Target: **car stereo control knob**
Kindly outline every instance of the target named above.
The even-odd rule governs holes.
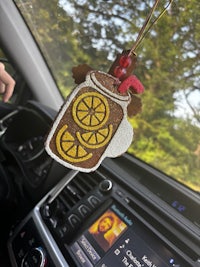
[[[24,257],[21,264],[21,267],[45,267],[47,263],[46,253],[42,247],[36,247],[34,248],[33,248],[29,251],[27,253]]]
[[[112,182],[110,180],[106,179],[107,180],[103,180],[99,185],[99,190],[103,193],[107,193],[111,191],[113,186]]]

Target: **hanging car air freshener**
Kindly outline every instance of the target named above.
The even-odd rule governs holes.
[[[51,157],[66,167],[85,172],[94,171],[101,163],[105,157],[116,157],[127,151],[133,139],[133,129],[127,118],[127,114],[128,106],[133,104],[137,99],[132,95],[143,93],[144,89],[140,81],[132,73],[136,64],[136,58],[135,49],[143,38],[143,33],[155,8],[159,1],[156,1],[138,36],[136,42],[130,51],[123,51],[117,58],[110,69],[108,73],[92,70],[88,65],[83,65],[73,68],[73,76],[78,86],[72,92],[63,105],[57,116],[49,133],[45,145],[46,150]],[[137,108],[135,108],[134,113],[137,113]],[[140,109],[139,103],[138,107]]]

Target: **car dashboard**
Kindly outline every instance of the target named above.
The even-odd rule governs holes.
[[[167,176],[136,158],[126,154],[114,159],[105,159],[101,165],[96,171],[89,173],[83,173],[65,168],[53,161],[46,153],[44,147],[44,142],[56,112],[31,100],[26,106],[11,111],[2,118],[1,148],[3,155],[8,177],[15,177],[15,191],[19,190],[19,197],[24,201],[19,208],[23,209],[24,202],[29,201],[29,207],[14,226],[10,232],[8,243],[8,251],[12,266],[44,266],[111,267],[115,266],[124,267],[183,267],[200,266],[200,237],[199,194],[189,194],[189,190]]]

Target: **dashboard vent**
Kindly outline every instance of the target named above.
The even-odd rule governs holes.
[[[67,184],[60,194],[57,197],[60,203],[65,206],[65,210],[69,211],[70,210],[81,200],[98,185],[103,179],[100,174],[99,174],[95,172],[90,174],[79,173],[75,176],[69,184]]]

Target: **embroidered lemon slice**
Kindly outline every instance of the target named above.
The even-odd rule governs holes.
[[[80,134],[80,132],[77,132],[76,134],[79,141],[81,145],[85,146],[84,147],[93,149],[102,147],[106,145],[110,140],[112,136],[113,128],[112,124],[107,127],[102,129],[100,129],[94,132],[93,131],[82,133],[84,134]]]
[[[73,163],[76,163],[85,161],[91,158],[92,157],[92,153],[87,153],[87,152],[82,146],[75,143],[75,139],[70,133],[67,129],[69,127],[66,125],[64,125],[59,131],[56,137],[56,144],[57,150],[61,157],[66,160]]]
[[[97,92],[86,92],[78,97],[75,101],[72,110],[72,112],[74,120],[80,127],[89,131],[92,131],[100,129],[105,124],[109,117],[110,112],[109,105],[107,100],[104,96]]]

